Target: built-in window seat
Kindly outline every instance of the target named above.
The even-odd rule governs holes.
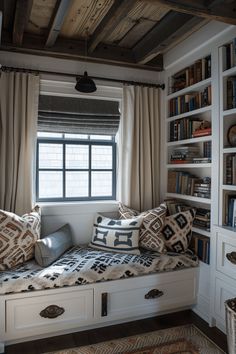
[[[6,294],[30,291],[88,284],[102,281],[113,280],[135,276],[140,276],[157,272],[171,271],[184,268],[195,267],[199,264],[197,257],[189,252],[182,254],[169,253],[165,254],[143,250],[140,255],[132,255],[120,253],[106,252],[86,247],[75,246],[66,252],[56,261],[49,266],[45,268],[40,267],[34,260],[26,262],[22,265],[10,270],[1,272],[0,275],[0,294]]]

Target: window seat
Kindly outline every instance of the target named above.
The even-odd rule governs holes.
[[[34,261],[30,261],[9,271],[4,271],[0,273],[0,294],[7,294],[47,289],[89,284],[99,282],[149,274],[160,272],[177,270],[184,268],[196,267],[198,264],[198,258],[189,251],[185,254],[177,254],[173,253],[161,254],[154,252],[142,250],[141,255],[132,255],[100,251],[88,247],[84,248],[75,246],[62,255],[60,258],[47,268],[42,268]]]

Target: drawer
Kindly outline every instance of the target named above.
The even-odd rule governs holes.
[[[218,232],[217,237],[217,270],[234,279],[236,279],[236,257],[235,258],[235,265],[232,260],[232,258],[231,261],[227,258],[233,255],[232,252],[235,252],[235,257],[236,255],[236,239]]]
[[[221,318],[223,323],[225,322],[225,307],[224,302],[229,299],[235,297],[236,291],[236,286],[232,286],[231,284],[224,281],[222,279],[216,278],[215,289],[215,313]]]
[[[105,300],[103,304],[101,303],[98,315],[104,316],[104,320],[109,319],[109,320],[121,318],[126,318],[134,316],[153,314],[166,310],[168,310],[185,306],[189,306],[195,303],[197,288],[197,278],[194,273],[189,277],[178,279],[180,272],[176,272],[176,277],[171,276],[171,280],[162,275],[162,280],[158,281],[158,277],[154,280],[148,281],[148,279],[142,280],[141,282],[135,279],[124,281],[126,280],[120,281],[119,287],[117,286],[107,286],[105,292],[104,291],[105,299],[101,293],[101,299]],[[105,306],[105,314],[103,312]]]
[[[7,300],[6,304],[7,322],[7,333],[16,336],[39,334],[53,332],[56,330],[77,327],[85,323],[93,318],[93,289],[85,289],[87,290],[74,291],[42,296],[27,297],[22,299]]]

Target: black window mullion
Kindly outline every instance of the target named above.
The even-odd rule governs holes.
[[[66,198],[66,144],[67,143],[63,142],[63,199]]]
[[[88,144],[89,148],[89,173],[88,171],[89,175],[89,192],[88,190],[89,194],[89,198],[91,198],[91,186],[92,180],[91,182],[92,176],[92,144],[90,143]],[[89,137],[90,139],[90,136]]]

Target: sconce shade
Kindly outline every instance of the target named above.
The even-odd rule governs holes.
[[[96,91],[97,89],[95,84],[93,80],[88,76],[87,71],[85,71],[83,76],[81,77],[76,78],[76,84],[75,89],[80,92],[87,93],[91,93]]]

